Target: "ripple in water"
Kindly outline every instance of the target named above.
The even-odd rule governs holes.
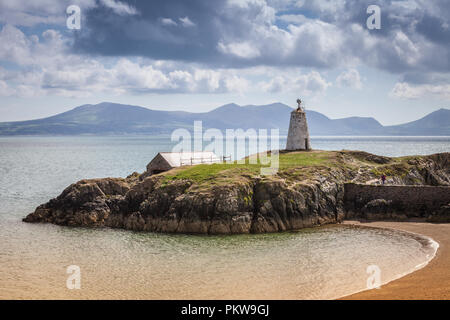
[[[434,250],[428,241],[410,234],[390,230],[345,226],[332,226],[286,233],[254,235],[217,236],[172,235],[104,229],[89,229],[61,227],[50,225],[27,225],[27,241],[19,236],[6,242],[6,249],[1,254],[0,298],[79,298],[96,299],[100,298],[167,299],[329,299],[366,289],[367,265],[377,265],[381,270],[381,282],[386,283],[402,274],[410,272],[417,266],[425,262],[434,254]],[[65,267],[73,264],[80,266],[82,275],[81,290],[67,290]]]

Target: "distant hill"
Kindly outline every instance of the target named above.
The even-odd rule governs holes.
[[[158,111],[136,106],[118,104],[105,102],[95,105],[83,105],[66,112],[50,117],[36,120],[0,123],[0,135],[68,135],[91,134],[167,134],[178,128],[191,129],[195,120],[202,120],[204,128],[216,128],[221,130],[242,128],[246,130],[250,128],[261,129],[280,129],[280,134],[287,134],[290,116],[292,108],[280,103],[258,106],[253,105],[241,106],[234,104],[228,104],[204,113],[193,113],[177,111]],[[340,119],[331,119],[318,112],[307,110],[307,116],[310,135],[450,135],[450,109],[440,109],[416,121],[394,126],[382,126],[375,118],[352,117]]]
[[[418,120],[400,125],[394,126],[387,126],[383,128],[392,135],[431,135],[429,136],[438,135],[450,135],[450,110],[443,108],[431,113],[424,117]]]

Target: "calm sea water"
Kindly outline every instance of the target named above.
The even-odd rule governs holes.
[[[366,271],[367,266],[374,264],[381,268],[381,282],[386,282],[415,268],[431,257],[434,249],[411,235],[392,231],[340,226],[304,230],[297,232],[264,235],[206,236],[169,235],[105,229],[70,228],[51,225],[22,223],[21,219],[38,205],[56,196],[71,183],[85,178],[126,176],[134,171],[141,172],[157,152],[170,150],[174,144],[169,138],[141,136],[102,137],[0,137],[0,298],[156,298],[160,299],[183,298],[332,298],[365,289],[368,275]],[[315,149],[335,150],[354,149],[391,156],[450,152],[450,137],[312,137],[312,144]],[[66,268],[69,264],[81,266],[82,290],[67,290],[66,285]]]

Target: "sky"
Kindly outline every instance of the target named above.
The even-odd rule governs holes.
[[[84,104],[96,104],[104,101],[136,105],[161,110],[183,110],[193,112],[205,112],[228,103],[260,105],[281,102],[296,108],[296,99],[301,97],[307,108],[320,112],[331,118],[355,116],[373,117],[385,125],[397,124],[415,120],[440,108],[450,108],[450,2],[446,0],[413,0],[407,1],[373,0],[169,0],[161,1],[129,0],[0,0],[0,121],[13,121],[40,118],[63,112]],[[367,21],[375,22],[373,12],[367,9],[372,5],[379,6],[380,13],[379,28],[369,28]],[[73,11],[67,10],[72,4],[80,8],[80,29],[73,29]]]

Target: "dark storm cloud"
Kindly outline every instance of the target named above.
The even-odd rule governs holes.
[[[75,49],[85,52],[109,56],[121,56],[128,55],[145,56],[157,59],[168,59],[190,61],[200,61],[205,62],[216,60],[217,51],[216,46],[220,38],[220,28],[228,22],[224,12],[224,1],[216,0],[197,0],[181,1],[168,0],[164,1],[128,1],[129,4],[136,8],[138,15],[119,15],[101,5],[85,13],[85,23],[74,44]],[[182,23],[186,16],[192,24]]]
[[[424,15],[422,19],[417,23],[417,31],[428,39],[436,43],[440,44],[449,45],[450,41],[450,31],[449,20],[445,20],[441,18],[428,15]]]
[[[348,43],[355,55],[372,66],[392,72],[408,72],[412,70],[425,72],[430,71],[450,71],[450,2],[446,0],[412,0],[408,1],[386,0],[335,1],[344,5],[333,8],[321,9],[319,4],[327,1],[314,1],[306,0],[304,8],[315,9],[318,14],[318,19],[334,24],[345,30],[350,24],[365,25],[368,15],[366,11],[369,5],[378,5],[381,10],[381,30],[372,30],[368,33],[377,43],[375,47],[366,50],[359,45],[362,41],[361,37],[354,37]]]
[[[306,0],[302,2],[296,1],[273,0],[266,2],[262,0],[241,1],[232,5],[222,0],[200,0],[134,1],[123,1],[137,10],[137,14],[119,14],[99,1],[96,7],[85,11],[85,22],[74,43],[74,49],[79,52],[107,56],[141,56],[157,59],[192,62],[221,67],[242,67],[258,65],[284,66],[288,65],[324,68],[330,68],[345,65],[356,60],[370,66],[397,73],[428,71],[450,71],[450,31],[449,22],[450,4],[443,0],[429,1],[421,0],[401,1],[379,0],[345,1]],[[380,5],[382,17],[382,30],[366,30],[367,6]],[[292,25],[277,23],[276,18],[283,14],[303,14],[306,18],[305,22]]]
[[[243,1],[231,4],[222,0],[194,0],[190,1],[170,0],[168,1],[128,1],[129,5],[137,9],[138,15],[121,15],[101,5],[85,12],[83,29],[75,35],[74,50],[83,53],[111,56],[145,56],[153,59],[176,60],[225,67],[242,67],[258,65],[299,65],[323,68],[335,66],[346,57],[339,57],[340,43],[328,49],[324,47],[326,32],[338,32],[328,27],[313,23],[295,31],[282,30],[275,26],[276,10],[262,0]],[[185,24],[183,19],[188,19],[189,24]]]
[[[411,72],[413,73],[408,73],[404,74],[401,80],[401,82],[407,82],[407,83],[419,85],[426,84],[441,85],[450,83],[450,76],[447,74],[433,73],[429,73]]]
[[[448,12],[450,15],[450,3],[448,0],[442,1],[431,0],[425,1],[399,1],[364,0],[354,3],[357,1],[346,2],[345,9],[346,14],[342,14],[341,17],[335,16],[335,22],[345,24],[349,22],[360,23],[365,23],[367,18],[366,9],[369,5],[377,5],[381,8],[382,26],[381,30],[377,30],[378,35],[388,35],[394,31],[399,30],[412,37],[422,36],[426,39],[436,43],[448,45],[450,41],[450,29],[448,25],[450,22],[450,16],[443,13]]]

